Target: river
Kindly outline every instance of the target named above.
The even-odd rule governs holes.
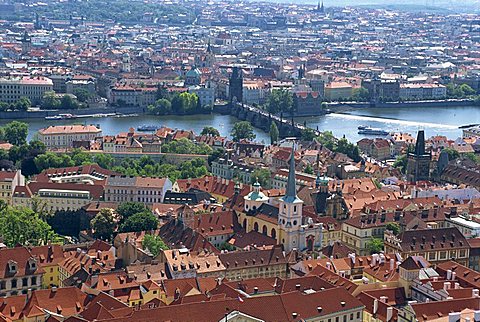
[[[480,123],[480,107],[442,107],[438,108],[401,108],[397,109],[389,108],[368,108],[352,110],[346,114],[339,114],[335,113],[317,117],[297,118],[297,122],[306,122],[308,126],[324,131],[329,130],[333,132],[335,136],[340,137],[344,136],[352,142],[356,142],[365,136],[359,135],[357,130],[358,126],[363,125],[380,128],[390,131],[400,131],[414,134],[420,129],[424,129],[427,137],[435,135],[444,135],[451,139],[455,139],[461,136],[462,132],[458,127],[467,124]],[[213,114],[211,115],[177,116],[159,116],[141,115],[136,117],[122,118],[88,118],[84,119],[55,121],[55,120],[32,119],[20,120],[29,123],[29,139],[33,138],[38,130],[49,125],[70,124],[80,123],[85,124],[97,124],[101,127],[104,134],[110,135],[127,131],[131,127],[136,128],[141,125],[148,125],[165,126],[176,129],[185,129],[192,130],[198,133],[206,126],[212,126],[219,130],[220,134],[228,137],[233,126],[238,120],[232,116]],[[255,128],[258,141],[269,142],[269,134]],[[1,126],[11,120],[0,120]]]

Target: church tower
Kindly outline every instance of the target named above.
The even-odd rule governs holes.
[[[278,224],[280,231],[278,243],[283,244],[285,251],[290,251],[295,248],[300,249],[299,231],[300,231],[302,224],[302,213],[303,201],[299,199],[296,193],[295,168],[294,148],[292,148],[292,153],[290,159],[288,180],[287,183],[286,195],[279,200],[279,207]]]
[[[417,139],[415,149],[415,151],[408,153],[407,172],[407,180],[410,182],[414,182],[426,180],[429,180],[430,174],[430,167],[431,155],[425,151],[425,135],[423,130],[419,130],[417,135]]]
[[[131,63],[130,56],[128,53],[124,53],[122,56],[122,60],[121,71],[124,72],[129,73],[131,70]]]
[[[229,98],[231,103],[234,99],[238,102],[243,102],[243,75],[242,70],[240,67],[234,66],[229,81]]]
[[[32,45],[31,38],[28,34],[27,31],[25,31],[22,38],[21,42],[22,50],[22,54],[29,54],[31,50]]]

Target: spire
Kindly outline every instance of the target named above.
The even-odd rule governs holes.
[[[425,155],[425,137],[424,132],[423,130],[419,130],[417,136],[416,144],[415,149],[415,155],[418,156]]]
[[[295,200],[297,196],[296,194],[296,190],[295,169],[295,158],[294,160],[295,149],[296,148],[292,147],[292,151],[289,163],[289,171],[285,199],[288,200]]]

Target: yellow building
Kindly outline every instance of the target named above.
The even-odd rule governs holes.
[[[12,202],[12,198],[13,194],[17,186],[25,186],[25,177],[22,175],[20,170],[15,171],[0,171],[0,200],[4,201],[11,206]]]
[[[326,85],[325,88],[325,98],[328,100],[333,101],[337,101],[350,98],[353,94],[353,86],[345,82],[333,82],[331,83]]]
[[[54,286],[59,286],[60,284],[59,264],[64,260],[64,254],[61,245],[45,245],[31,248],[30,251],[37,259],[38,264],[44,271],[42,278],[42,288],[48,288]]]

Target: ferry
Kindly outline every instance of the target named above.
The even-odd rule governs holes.
[[[142,125],[138,127],[137,126],[137,131],[152,132],[157,130],[158,128],[156,126],[152,125]]]
[[[60,114],[52,116],[47,116],[46,115],[45,120],[60,120],[73,119],[77,118],[77,116],[69,113],[65,114]]]
[[[364,130],[369,126],[365,126],[361,125],[362,126],[358,126],[358,130]]]
[[[360,129],[360,126],[359,129],[358,134],[371,135],[380,135],[385,136],[389,134],[389,132],[378,128],[364,127],[362,128],[364,129]]]

